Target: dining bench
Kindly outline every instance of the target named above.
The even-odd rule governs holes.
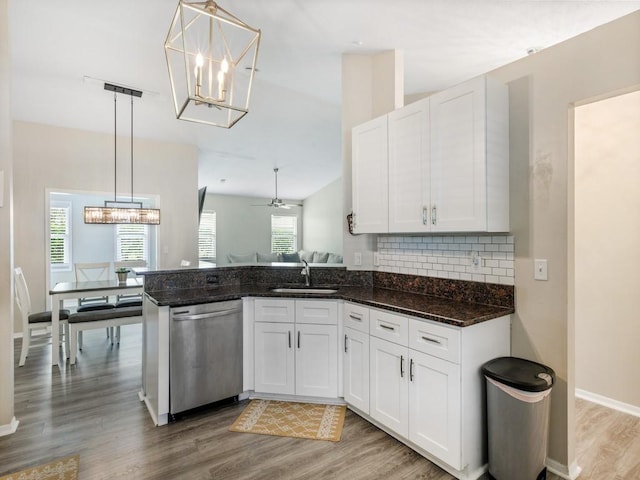
[[[131,306],[127,307],[98,310],[77,312],[70,315],[68,319],[69,331],[70,363],[75,365],[78,348],[78,332],[91,329],[116,327],[130,324],[141,323],[143,318],[142,313],[142,306]]]

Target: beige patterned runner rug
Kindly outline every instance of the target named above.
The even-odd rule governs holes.
[[[78,480],[79,455],[61,458],[43,465],[29,468],[15,473],[0,477],[0,480]]]
[[[230,427],[230,431],[280,436],[332,441],[336,442],[340,440],[345,416],[346,407],[342,405],[331,405],[290,402],[267,400],[252,400],[242,413]]]

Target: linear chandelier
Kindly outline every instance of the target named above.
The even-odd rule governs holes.
[[[114,201],[104,201],[104,206],[84,206],[84,223],[89,224],[149,224],[156,225],[160,223],[160,209],[143,208],[142,203],[133,200],[133,179],[134,175],[133,162],[133,97],[142,97],[142,91],[105,83],[103,89],[114,92]],[[129,95],[131,99],[131,202],[117,201],[117,93]]]
[[[176,116],[179,119],[221,127],[230,128],[248,113],[251,88],[255,72],[261,32],[245,23],[210,0],[203,2],[191,2],[180,0],[164,45]]]

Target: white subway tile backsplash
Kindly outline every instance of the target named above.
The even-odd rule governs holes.
[[[510,235],[459,235],[389,236],[379,235],[377,242],[380,262],[379,271],[465,280],[486,283],[496,283],[506,285],[514,285],[514,237]],[[472,261],[472,254],[478,257],[478,264],[474,265]]]

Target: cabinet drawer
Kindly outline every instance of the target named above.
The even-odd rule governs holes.
[[[458,329],[415,319],[409,319],[409,348],[452,362],[460,364],[460,330]]]
[[[295,300],[279,299],[272,299],[256,298],[254,306],[255,318],[255,322],[293,323],[295,318]]]
[[[344,303],[344,326],[360,331],[369,334],[369,308],[354,304],[348,303]]]
[[[403,346],[408,346],[408,318],[406,317],[386,312],[374,309],[370,309],[370,335],[381,338]]]
[[[337,302],[329,300],[325,301],[320,300],[316,301],[312,300],[295,300],[296,316],[296,323],[314,324],[337,325]]]

